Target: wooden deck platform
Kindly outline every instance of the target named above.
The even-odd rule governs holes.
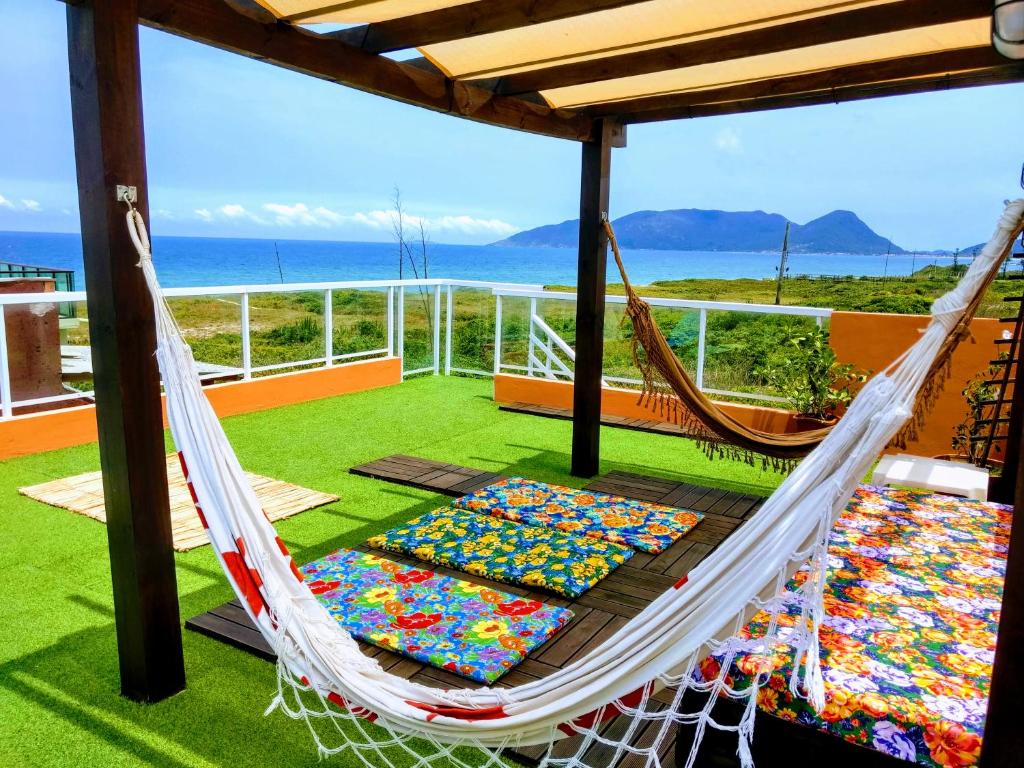
[[[637,431],[681,437],[687,437],[691,436],[689,431],[677,424],[651,419],[631,418],[614,415],[602,414],[601,419],[602,426],[628,429]],[[516,402],[499,405],[499,410],[515,413],[564,420],[571,420],[573,416],[572,409],[559,407]]]
[[[763,498],[622,472],[612,472],[586,485],[587,489],[704,512],[705,518],[696,528],[659,556],[640,552],[576,600],[499,583],[432,565],[437,572],[570,608],[575,618],[548,642],[534,650],[523,663],[505,675],[497,685],[510,686],[541,678],[576,660],[611,635],[704,558],[761,505]],[[497,480],[502,475],[408,456],[395,455],[350,469],[352,473],[455,496],[463,495]],[[187,627],[269,660],[275,658],[272,651],[235,600],[185,622]],[[386,670],[426,684],[443,687],[465,687],[466,679],[362,642],[364,652],[380,660]],[[540,757],[540,750],[526,749],[512,757],[528,764]],[[418,563],[414,558],[387,553],[392,560],[409,564]],[[617,727],[614,720],[607,727]]]

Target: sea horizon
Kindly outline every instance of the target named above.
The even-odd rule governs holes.
[[[174,287],[291,282],[398,279],[397,242],[161,235],[153,238],[155,263],[165,286]],[[576,281],[576,249],[568,248],[430,243],[427,248],[431,277],[551,285],[574,285]],[[640,285],[660,281],[700,278],[735,279],[762,279],[776,277],[779,252],[624,249],[622,253],[633,282]],[[928,253],[872,254],[789,253],[788,276],[807,275],[903,276],[928,264],[949,262],[952,256]],[[84,286],[80,233],[0,231],[0,261],[75,271],[77,288]],[[606,279],[611,283],[622,282],[611,258]],[[407,259],[403,264],[402,277],[415,277]]]

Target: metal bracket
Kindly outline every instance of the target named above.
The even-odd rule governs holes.
[[[137,203],[137,188],[134,186],[124,185],[120,185],[116,185],[115,198],[118,202],[125,202],[131,204]]]

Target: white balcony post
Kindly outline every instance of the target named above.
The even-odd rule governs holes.
[[[453,308],[454,304],[453,299],[454,287],[450,282],[447,286],[446,302],[445,347],[445,364],[444,371],[446,376],[450,375],[452,363],[452,339],[454,319],[453,314]]]
[[[0,306],[0,418],[8,419],[13,417],[12,397],[9,364],[5,317],[5,307]]]
[[[533,369],[533,361],[536,350],[534,339],[534,319],[537,314],[537,302],[536,298],[531,298],[529,310],[528,339],[527,375],[532,377],[534,372]]]
[[[327,289],[324,293],[324,320],[325,352],[325,364],[327,368],[333,366],[334,355],[333,350],[333,290]]]
[[[395,350],[395,315],[394,311],[395,293],[394,285],[387,288],[386,326],[387,344],[387,351],[388,357],[394,356]]]
[[[707,311],[703,307],[699,311],[699,329],[696,374],[696,384],[698,389],[703,390],[704,386],[705,349],[706,341]]]
[[[250,380],[252,376],[251,343],[250,330],[250,318],[249,295],[246,291],[241,294],[242,357],[243,377],[244,380]]]
[[[398,289],[397,324],[397,355],[401,364],[401,374],[404,378],[404,330],[405,308],[405,286],[401,285]]]
[[[501,294],[495,294],[496,301],[495,308],[495,333],[493,373],[497,376],[500,372],[501,360],[502,324],[502,298]]]
[[[440,371],[440,332],[441,310],[441,289],[440,285],[434,285],[434,316],[432,345],[433,359],[433,371],[434,375],[438,375]]]

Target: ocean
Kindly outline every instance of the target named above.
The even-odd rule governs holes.
[[[173,287],[273,283],[291,282],[390,279],[398,277],[396,244],[334,241],[158,237],[154,238],[154,257],[163,286]],[[551,285],[575,285],[576,254],[573,249],[545,248],[513,248],[432,243],[428,245],[430,276],[437,277]],[[622,252],[633,283],[640,284],[683,278],[774,278],[779,257],[777,253],[629,250]],[[797,254],[789,256],[789,275],[905,275],[929,263],[949,263],[949,257],[926,255],[828,254]],[[0,261],[76,271],[76,287],[84,287],[80,237],[76,234],[0,232]],[[609,282],[620,282],[613,260],[609,258]],[[414,277],[406,261],[404,277]],[[280,272],[274,245],[280,255]]]

